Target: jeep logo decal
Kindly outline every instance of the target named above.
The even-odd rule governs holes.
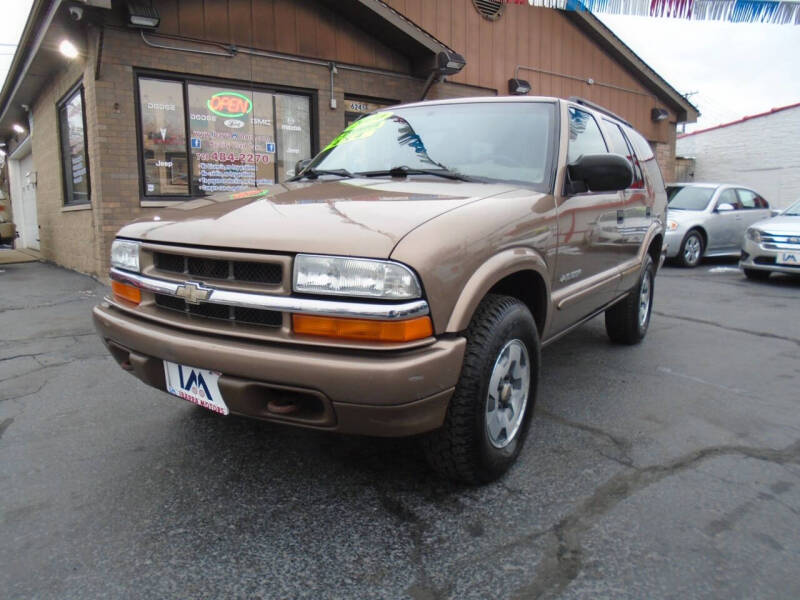
[[[213,95],[207,102],[208,109],[215,114],[222,117],[240,117],[251,112],[252,108],[252,102],[247,96],[233,91],[224,91]]]

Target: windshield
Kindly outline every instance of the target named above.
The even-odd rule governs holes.
[[[785,210],[782,214],[785,216],[800,216],[800,201],[798,201]]]
[[[448,171],[464,176],[482,180],[512,181],[530,185],[542,191],[549,191],[550,185],[555,105],[549,102],[477,103],[433,105],[387,110],[371,114],[350,125],[313,160],[308,168],[321,171],[344,170],[354,174],[388,175],[389,170],[405,167],[409,170]]]
[[[686,186],[675,189],[674,193],[669,192],[668,209],[701,211],[705,209],[714,193],[715,188],[707,187],[700,187]]]

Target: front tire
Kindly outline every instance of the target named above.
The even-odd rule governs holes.
[[[442,427],[423,438],[423,447],[430,466],[443,476],[472,484],[487,483],[502,476],[515,461],[523,445],[533,412],[540,362],[540,344],[535,322],[527,306],[513,297],[490,294],[481,302],[466,332],[467,344],[462,370]]]
[[[703,239],[700,233],[696,230],[691,230],[685,237],[682,243],[678,257],[682,266],[689,268],[694,268],[699,264],[703,255],[704,247]]]
[[[648,252],[637,286],[633,288],[625,298],[605,311],[605,323],[608,336],[615,343],[631,345],[638,343],[645,337],[651,317],[654,292],[655,266],[652,258]]]

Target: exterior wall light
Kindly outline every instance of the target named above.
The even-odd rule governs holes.
[[[127,3],[128,17],[128,26],[135,28],[153,30],[157,29],[160,22],[160,16],[152,1],[144,0],[129,0]]]
[[[23,127],[17,123],[14,123],[12,127],[14,131],[20,134],[24,133],[25,131],[24,127]]]
[[[667,110],[662,108],[653,108],[651,111],[651,117],[652,121],[657,122],[663,121],[669,119],[669,114]]]
[[[531,90],[531,86],[528,81],[517,78],[513,78],[509,80],[509,93],[513,95],[524,95],[528,94]]]
[[[65,39],[60,42],[59,46],[59,50],[62,55],[69,59],[75,59],[79,54],[78,50],[72,42],[67,39]]]

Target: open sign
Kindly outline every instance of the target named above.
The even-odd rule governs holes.
[[[225,91],[213,95],[207,102],[207,106],[210,111],[222,117],[239,117],[251,112],[252,108],[252,101],[246,96],[237,92]]]

